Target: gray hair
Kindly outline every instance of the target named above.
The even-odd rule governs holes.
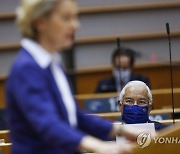
[[[58,3],[62,1],[63,0],[21,0],[21,6],[19,6],[16,10],[17,18],[17,22],[20,28],[21,32],[24,37],[34,38],[36,35],[36,30],[33,24],[37,19],[41,17],[50,15],[51,13],[57,5]]]
[[[145,83],[141,81],[135,80],[136,81],[131,81],[127,83],[120,93],[119,98],[120,103],[122,103],[123,98],[125,94],[125,92],[128,87],[135,86],[135,85],[138,86],[142,86],[146,87],[148,93],[149,103],[150,104],[152,105],[153,102],[151,90],[149,88]]]

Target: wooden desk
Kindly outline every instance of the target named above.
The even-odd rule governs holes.
[[[10,131],[8,130],[0,130],[0,139],[4,139],[5,141],[5,143],[10,143],[9,135]]]
[[[1,76],[0,79],[0,108],[5,108],[5,85],[6,77],[5,76]]]
[[[121,116],[121,112],[112,112],[110,113],[104,113],[90,114],[88,115],[96,115],[102,117],[117,117]],[[149,113],[152,115],[157,114],[167,114],[172,113],[172,109],[156,109],[158,110],[153,110]],[[175,108],[175,113],[178,112],[180,112],[180,108]]]
[[[100,117],[114,121],[116,119],[121,116],[121,112],[112,112],[110,113],[104,113],[90,114],[88,115],[93,115],[100,116]],[[152,110],[150,113],[150,115],[163,114],[172,114],[172,109],[159,109],[157,110]],[[175,113],[180,112],[180,108],[176,108],[175,111]],[[162,122],[168,123],[168,122],[172,123],[169,121],[163,120]],[[177,122],[179,122],[178,119]]]
[[[166,88],[164,89],[156,89],[152,90],[153,100],[153,108],[156,109],[161,109],[165,107],[171,107],[172,104],[170,103],[172,102],[171,95],[171,90],[170,88]],[[101,94],[87,94],[75,95],[75,98],[78,100],[79,104],[82,108],[85,108],[84,100],[90,99],[107,98],[115,97],[118,98],[119,93],[105,93]],[[180,88],[174,88],[174,96],[175,108],[180,108]]]
[[[7,143],[0,145],[0,153],[5,154],[11,154],[11,148],[12,144],[10,143]]]
[[[171,139],[171,142],[165,142],[161,140],[161,142],[156,141],[156,143],[154,139],[152,139],[150,143],[147,147],[143,148],[139,148],[137,145],[133,150],[133,154],[172,154],[179,154],[180,152],[180,148],[179,144],[173,141],[173,144]],[[177,127],[171,127],[163,130],[159,132],[156,138],[158,138],[158,137],[164,140],[166,137],[168,140],[172,138],[176,138],[176,139],[180,140],[180,125],[175,126]]]

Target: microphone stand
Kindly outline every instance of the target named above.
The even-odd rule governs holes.
[[[170,74],[171,86],[171,90],[172,104],[172,108],[173,112],[172,116],[173,120],[173,124],[175,124],[175,119],[174,114],[175,116],[174,111],[174,107],[175,109],[174,104],[174,98],[173,83],[173,79],[172,64],[172,58],[171,49],[171,45],[170,30],[169,23],[166,23],[166,27],[168,39],[169,45],[169,51],[170,65]]]

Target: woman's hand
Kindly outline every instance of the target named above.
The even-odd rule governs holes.
[[[82,150],[85,150],[89,152],[94,152],[98,154],[130,154],[132,153],[132,149],[130,145],[124,145],[122,146],[114,142],[106,142],[102,141],[90,136],[85,136],[82,140],[80,144],[80,147],[78,147]]]
[[[118,136],[123,136],[128,140],[134,142],[135,142],[138,135],[139,135],[139,131],[136,131],[136,129],[133,129],[128,127],[124,128],[124,125],[122,125],[114,123],[113,125],[113,129],[110,135],[113,136],[120,135]]]
[[[131,154],[132,152],[132,150],[130,146],[128,145],[124,145],[122,146],[114,142],[110,143],[112,142],[103,142],[98,148],[96,152],[99,154]]]

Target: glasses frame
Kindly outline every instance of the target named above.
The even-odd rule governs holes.
[[[140,98],[137,100],[132,99],[134,98],[124,98],[126,99],[122,99],[124,100],[122,101],[124,105],[128,105],[131,106],[136,105],[141,106],[148,106],[149,104],[149,99]],[[144,101],[144,102],[143,103],[143,101]],[[135,103],[136,103],[137,104],[135,104]]]

